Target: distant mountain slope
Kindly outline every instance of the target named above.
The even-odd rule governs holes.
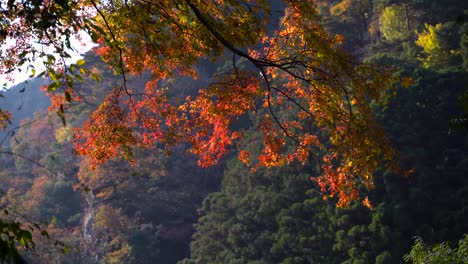
[[[27,118],[32,118],[36,111],[46,109],[50,104],[50,100],[39,88],[46,83],[46,80],[42,78],[34,78],[36,79],[31,79],[16,85],[5,91],[0,91],[0,108],[11,112],[13,116],[12,124],[7,129],[7,131],[0,131],[0,142],[4,146],[8,145],[9,141],[8,137],[11,136],[16,127],[20,124],[21,121]]]

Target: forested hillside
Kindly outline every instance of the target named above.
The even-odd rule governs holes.
[[[118,31],[135,25],[119,20],[112,9],[103,10],[109,20],[95,22],[113,26],[112,41],[89,52],[74,65],[76,74],[65,80],[71,88],[60,87],[54,72],[2,92],[0,100],[0,125],[6,110],[12,114],[0,139],[0,261],[38,263],[346,263],[465,263],[468,258],[468,73],[468,2],[460,0],[316,0],[313,7],[298,5],[298,14],[286,9],[296,1],[272,1],[272,6],[264,10],[249,2],[235,1],[225,10],[204,2],[205,11],[189,1],[178,3],[177,8],[165,10],[165,1],[157,1],[168,14],[159,20],[161,32],[144,32],[156,47],[146,47],[150,53],[158,49],[162,54],[151,58],[157,69],[140,65],[141,60],[151,60],[136,51],[144,45],[130,35],[119,39]],[[254,42],[263,25],[267,32],[286,38],[300,26],[319,33],[302,36],[315,46],[309,49],[309,42],[293,54],[302,39],[271,39],[257,46],[274,54],[266,60],[235,49]],[[188,37],[174,42],[172,36],[180,30],[207,39],[194,44]],[[289,24],[288,16],[313,17],[318,23]],[[233,16],[224,20],[202,20],[214,11]],[[245,6],[262,15],[241,17]],[[305,69],[314,72],[312,80],[300,75],[305,62]],[[149,23],[160,14],[141,18],[140,23]],[[209,30],[204,32],[192,17],[198,18]],[[279,56],[291,52],[295,57],[287,61]],[[174,28],[163,24],[177,16]],[[378,81],[392,86],[379,90]],[[318,63],[307,61],[302,55],[312,56]],[[348,64],[367,62],[352,69]],[[265,81],[267,89],[254,88]],[[207,49],[210,55],[196,57]],[[273,16],[267,23],[258,19]],[[243,28],[253,23],[260,28]],[[151,84],[163,88],[152,91]],[[228,48],[222,51],[216,41]],[[276,48],[273,40],[283,43]]]

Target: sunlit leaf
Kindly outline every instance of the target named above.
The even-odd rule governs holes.
[[[78,66],[82,66],[85,62],[85,60],[83,59],[81,59],[77,61],[76,64]]]

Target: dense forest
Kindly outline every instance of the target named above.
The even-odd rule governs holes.
[[[222,40],[240,46],[256,41],[255,28],[244,29],[242,22],[263,24],[248,16],[235,18],[239,1],[227,1],[231,6],[233,21],[226,21],[231,34],[219,29],[228,39],[216,38],[232,52],[212,48],[216,58],[173,55],[183,69],[166,66],[165,70],[185,71],[190,73],[159,74],[165,77],[157,82],[168,94],[156,111],[167,113],[164,125],[153,123],[138,128],[143,136],[148,126],[165,128],[164,140],[139,143],[122,125],[105,131],[103,105],[119,98],[108,95],[116,86],[129,94],[129,107],[144,93],[156,74],[124,56],[116,59],[100,46],[90,51],[75,65],[75,79],[65,79],[74,90],[60,88],[54,71],[4,90],[0,94],[0,122],[7,112],[12,115],[0,136],[0,261],[19,263],[336,263],[350,264],[371,263],[468,263],[468,253],[468,2],[461,0],[317,0],[307,9],[329,35],[334,37],[341,53],[333,53],[319,43],[314,48],[335,58],[347,53],[354,60],[383,69],[380,75],[364,69],[376,82],[391,83],[377,98],[370,94],[375,85],[358,73],[337,81],[355,82],[354,76],[366,85],[361,99],[366,103],[349,103],[356,109],[349,123],[363,130],[378,124],[377,133],[352,134],[354,141],[333,132],[331,128],[347,130],[331,123],[341,118],[298,118],[302,109],[291,107],[307,101],[299,93],[291,99],[284,89],[268,95],[268,101],[254,97],[235,97],[236,93],[264,94],[247,86],[228,91],[212,82],[247,82],[253,79],[274,75],[257,57],[244,56],[243,51],[229,46]],[[285,10],[296,1],[271,1],[266,14],[272,17],[265,30],[271,35],[288,14]],[[353,185],[329,183],[339,178],[321,178],[330,167],[342,173],[336,154],[349,165]],[[170,104],[182,106],[184,98],[197,98],[189,103],[187,135],[171,128],[171,122],[181,127],[183,115],[173,119]],[[293,157],[285,161],[273,151],[279,137],[264,119],[280,112],[278,119],[293,120],[278,125],[282,135],[281,152]],[[127,138],[120,149],[107,148],[98,153],[100,130]],[[212,122],[200,109],[204,105],[212,106],[214,130],[228,127],[235,132],[211,136],[199,123]],[[108,19],[100,22],[114,27],[113,41],[119,42],[117,31],[134,26],[126,24],[109,11]],[[296,145],[304,146],[312,134],[319,142],[305,155]],[[144,98],[141,115],[156,115],[148,105],[161,103]],[[394,155],[388,163],[374,161],[386,155],[387,140]],[[215,78],[230,70],[236,70],[236,80]],[[193,15],[206,24],[198,9],[187,1]],[[340,60],[336,76],[351,70]],[[237,137],[237,132],[242,135],[236,143],[225,143],[223,136]],[[223,96],[237,106],[224,111]],[[185,52],[201,53],[207,43],[198,43],[199,47]],[[285,86],[294,84],[288,76],[279,76]],[[214,87],[208,97],[203,97],[205,86]],[[361,175],[372,168],[371,182]],[[198,98],[219,100],[213,106]],[[171,33],[155,32],[170,41]],[[134,49],[127,55],[142,60]],[[307,135],[295,142],[294,133]],[[124,63],[130,64],[128,71],[120,70]],[[349,89],[360,93],[360,85]],[[376,123],[368,123],[366,112]],[[1,34],[5,25],[0,15]],[[184,17],[179,27],[192,18]],[[106,144],[116,138],[109,134]],[[122,53],[122,46],[112,46]],[[353,161],[360,167],[351,169]],[[190,62],[193,69],[183,68]],[[167,26],[160,22],[161,32]],[[270,104],[270,95],[277,95]],[[229,117],[233,122],[221,122]],[[337,149],[333,156],[327,152]]]

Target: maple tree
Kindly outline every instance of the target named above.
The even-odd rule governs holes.
[[[360,63],[340,49],[343,37],[327,33],[320,23],[312,1],[284,1],[284,16],[278,20],[273,17],[268,1],[247,0],[243,1],[170,1],[158,0],[112,1],[75,0],[71,1],[8,1],[5,21],[16,22],[2,30],[2,44],[14,37],[16,45],[8,49],[0,59],[4,72],[8,72],[36,57],[43,58],[47,69],[45,73],[52,81],[47,90],[55,95],[53,106],[64,121],[67,104],[77,99],[73,89],[73,81],[92,74],[80,61],[70,66],[64,64],[72,36],[85,29],[100,46],[95,51],[122,76],[122,85],[113,89],[82,128],[75,132],[77,153],[90,158],[91,166],[95,166],[115,157],[122,156],[131,160],[133,147],[151,147],[162,142],[167,148],[184,142],[192,144],[191,152],[199,156],[199,166],[212,166],[233,147],[241,148],[240,159],[254,170],[260,166],[280,166],[295,162],[306,163],[309,158],[323,159],[322,175],[312,175],[323,191],[339,196],[338,205],[345,206],[358,197],[357,184],[372,188],[372,175],[383,159],[388,161],[392,160],[393,152],[383,132],[372,118],[371,102],[380,99],[384,91],[389,88],[394,80],[389,71],[370,65]],[[223,73],[213,76],[211,84],[199,90],[199,94],[175,103],[169,99],[164,81],[171,77],[184,76],[197,79],[196,65],[203,59],[219,60],[223,58],[232,59],[232,66]],[[259,111],[263,113],[256,126],[263,134],[264,149],[258,157],[252,157],[242,144],[242,131],[233,129],[233,121],[251,111]],[[128,76],[150,74],[150,80],[143,90],[128,85]],[[54,56],[28,44],[32,40],[54,47],[59,56]]]
[[[467,233],[466,220],[466,152],[465,131],[455,130],[450,118],[461,116],[457,98],[464,95],[466,79],[459,59],[444,61],[442,67],[423,68],[423,60],[434,54],[417,48],[416,38],[430,30],[422,28],[399,45],[392,44],[377,32],[382,12],[396,1],[361,1],[375,4],[367,20],[372,28],[354,27],[358,13],[349,12],[329,14],[329,6],[317,7],[326,29],[346,35],[346,44],[336,47],[350,50],[369,61],[393,65],[412,78],[403,79],[402,86],[391,90],[384,103],[373,106],[373,113],[399,152],[398,162],[406,172],[398,175],[383,169],[375,172],[375,190],[367,192],[361,186],[359,177],[355,178],[363,203],[372,202],[373,210],[368,210],[357,201],[344,208],[334,208],[337,199],[324,200],[309,176],[321,175],[324,157],[331,159],[329,133],[306,115],[303,119],[298,116],[303,110],[278,92],[271,92],[271,108],[265,98],[265,84],[259,69],[244,57],[234,56],[225,48],[219,58],[201,56],[193,66],[197,80],[184,74],[174,74],[157,81],[167,106],[160,109],[189,115],[179,125],[190,124],[192,131],[180,132],[176,126],[170,131],[164,118],[161,124],[161,140],[149,138],[142,144],[142,132],[150,133],[153,128],[133,124],[128,111],[133,110],[127,102],[140,103],[150,110],[154,104],[143,88],[150,75],[145,72],[138,78],[125,71],[126,86],[132,98],[119,83],[123,72],[114,76],[92,51],[68,69],[54,68],[52,85],[45,87],[66,124],[62,126],[55,113],[50,113],[51,121],[44,120],[45,112],[39,113],[27,123],[17,121],[34,115],[25,106],[19,113],[14,110],[20,98],[23,106],[44,104],[37,94],[39,79],[11,88],[1,103],[1,109],[12,109],[14,118],[7,129],[14,132],[9,146],[0,148],[0,186],[4,191],[0,203],[20,213],[0,214],[0,223],[6,223],[0,233],[7,249],[17,249],[25,261],[87,263],[95,261],[149,263],[173,263],[185,257],[182,263],[199,262],[294,262],[316,260],[322,263],[358,262],[363,263],[400,263],[403,255],[408,252],[415,235],[431,243],[446,241],[451,244]],[[127,118],[124,132],[135,136],[135,144],[128,143],[128,149],[115,149],[134,161],[134,166],[115,158],[90,170],[90,164],[97,161],[71,155],[73,127],[81,125],[111,91],[105,106],[114,111],[96,116],[96,120],[115,117],[117,113]],[[460,25],[456,23],[462,1],[439,1],[443,8],[435,9],[432,4],[420,8],[422,2],[437,3],[436,1],[397,1],[409,4],[419,22],[410,25],[443,25],[434,35],[443,52],[454,49],[454,55],[459,56],[457,43],[462,34],[452,35]],[[299,153],[297,142],[288,137],[277,140],[283,132],[276,122],[273,113],[293,137],[309,144],[311,153],[305,148]],[[218,142],[227,142],[226,151],[239,147],[239,156],[218,152]],[[71,72],[83,77],[98,72],[102,82],[96,83],[89,78],[82,83]],[[241,50],[258,49],[260,54],[263,43],[259,40],[259,44],[233,45]],[[267,24],[268,36],[281,26],[274,16]],[[157,124],[149,111],[140,121],[157,128]],[[212,165],[222,155],[218,165],[208,169],[195,167],[197,155],[201,165]],[[183,144],[170,149],[171,155],[166,157],[160,148],[165,145]],[[280,87],[286,80],[270,75],[270,83]],[[330,162],[332,174],[341,161],[338,155]],[[448,16],[439,15],[449,9],[450,2],[458,10]],[[332,5],[359,1],[314,1]],[[251,86],[234,86],[237,76]],[[255,100],[242,100],[244,91]],[[118,132],[122,121],[117,118],[114,122]],[[295,96],[296,102],[306,105],[306,100]],[[30,242],[30,248],[22,247],[21,240]],[[359,43],[352,38],[357,36],[366,36]],[[214,130],[217,136],[204,143]],[[120,107],[114,107],[116,97],[120,99]],[[166,132],[174,133],[174,137],[163,137]],[[189,148],[198,155],[184,153]],[[120,70],[118,54],[115,69]],[[230,99],[218,100],[217,94]],[[429,19],[434,13],[441,19]],[[18,236],[7,238],[22,229]],[[275,169],[264,167],[286,165]],[[40,235],[45,230],[51,237]],[[52,245],[56,239],[64,243]],[[306,165],[299,164],[304,156]]]

